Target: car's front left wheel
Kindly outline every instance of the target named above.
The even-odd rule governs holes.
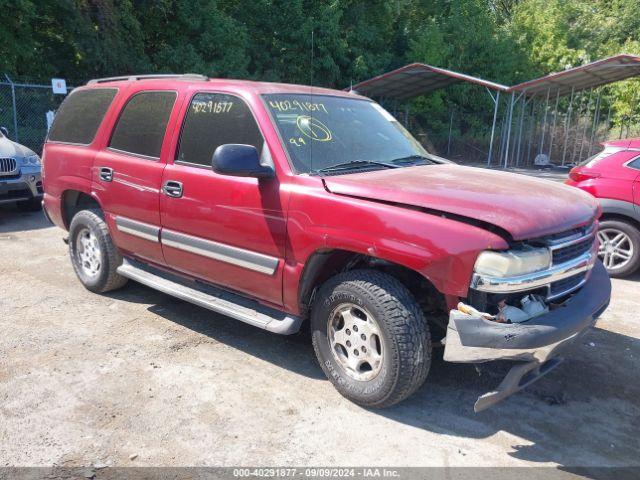
[[[428,373],[431,359],[431,346],[429,329],[419,304],[406,287],[393,276],[375,270],[354,270],[337,275],[326,282],[318,291],[311,316],[311,325],[313,345],[321,367],[334,386],[343,396],[360,405],[371,407],[388,407],[403,400],[416,391],[423,383]]]
[[[73,267],[77,276],[83,285],[89,290],[96,293],[102,293],[122,287],[128,280],[118,274],[116,270],[122,263],[122,258],[112,241],[105,221],[102,217],[101,212],[97,210],[82,210],[73,217],[69,231],[69,251]]]

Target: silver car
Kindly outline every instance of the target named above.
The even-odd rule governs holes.
[[[40,209],[43,194],[42,175],[42,166],[39,156],[29,148],[12,141],[8,137],[6,128],[0,126],[0,204],[17,202],[18,208],[24,210],[36,210]]]

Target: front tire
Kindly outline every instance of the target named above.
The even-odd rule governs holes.
[[[633,225],[621,220],[605,220],[600,222],[599,226],[598,237],[600,243],[598,254],[611,277],[625,277],[635,272],[640,266],[640,231]]]
[[[429,329],[419,304],[405,286],[394,277],[381,272],[370,270],[354,270],[336,276],[327,281],[318,292],[311,316],[312,338],[314,349],[322,369],[338,391],[349,400],[366,407],[387,407],[402,401],[413,393],[424,383],[429,370],[431,358],[431,346]]]
[[[122,263],[122,258],[112,241],[106,224],[99,210],[82,210],[73,217],[69,231],[69,251],[72,264],[78,278],[87,289],[96,293],[102,293],[119,288],[126,284],[127,279],[118,274],[116,270]]]

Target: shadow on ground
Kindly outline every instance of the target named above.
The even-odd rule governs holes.
[[[19,210],[15,204],[5,204],[0,206],[0,234],[12,233],[14,232],[34,230],[52,227],[52,226],[45,217],[43,211],[28,212]]]
[[[640,385],[637,374],[640,345],[639,339],[596,328],[572,344],[565,353],[566,360],[558,368],[525,390],[486,411],[474,414],[473,405],[477,397],[497,386],[506,371],[498,365],[491,366],[480,375],[473,366],[443,362],[441,351],[435,353],[429,377],[423,387],[409,399],[389,409],[368,411],[403,424],[445,435],[472,438],[487,438],[503,430],[514,436],[511,456],[518,459],[542,463],[553,462],[563,465],[602,465],[603,460],[612,465],[624,466],[640,464],[637,454],[640,447]],[[151,303],[149,310],[162,317],[231,347],[295,373],[315,379],[324,379],[323,373],[317,364],[307,331],[288,337],[275,335],[162,294],[137,284],[131,284],[127,288],[109,295],[122,300]]]

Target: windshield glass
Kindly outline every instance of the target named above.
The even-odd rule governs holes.
[[[311,173],[330,170],[334,166],[348,167],[353,161],[353,167],[357,168],[366,165],[371,168],[385,168],[382,164],[405,160],[400,166],[408,165],[407,160],[417,161],[429,155],[424,149],[397,120],[379,105],[368,100],[320,95],[282,94],[265,95],[266,104],[272,115],[295,169],[299,173]]]

